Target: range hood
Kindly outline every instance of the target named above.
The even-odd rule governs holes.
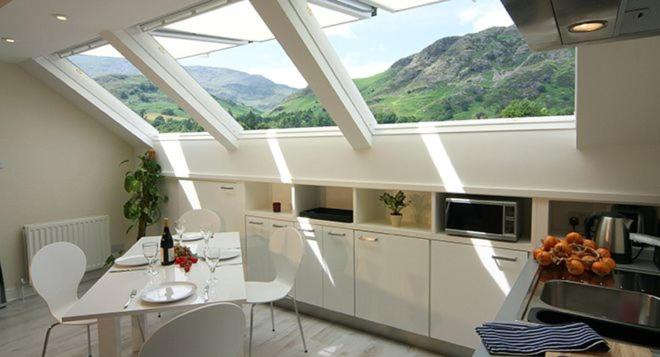
[[[573,47],[579,44],[597,42],[608,42],[633,38],[660,35],[660,0],[501,0],[503,4],[530,48],[535,51],[547,50],[565,47]]]

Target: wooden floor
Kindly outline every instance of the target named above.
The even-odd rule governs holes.
[[[307,316],[301,316],[309,350],[308,354],[304,354],[296,321],[295,315],[287,310],[275,308],[276,331],[272,332],[268,306],[255,306],[255,327],[253,341],[253,356],[433,356],[437,355],[365,333]],[[50,315],[46,306],[42,299],[35,295],[24,300],[10,303],[8,307],[0,310],[0,356],[40,356],[45,333],[49,325],[55,321]],[[86,331],[84,327],[72,326],[57,326],[52,331],[47,356],[87,356]],[[123,318],[122,323],[122,347],[124,356],[131,356],[131,330],[129,318]],[[154,315],[148,317],[149,331],[153,332],[158,326],[168,320],[167,315],[160,318]],[[96,328],[92,326],[92,351],[94,356],[98,356]],[[81,293],[91,286],[90,282],[81,284]],[[246,320],[249,324],[248,310],[246,306]],[[248,327],[246,326],[246,338],[248,335]]]

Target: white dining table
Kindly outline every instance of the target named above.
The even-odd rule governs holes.
[[[121,340],[120,317],[132,316],[132,327],[133,353],[137,352],[141,346],[143,337],[147,336],[146,314],[177,310],[186,310],[220,302],[244,303],[246,298],[243,261],[240,253],[238,257],[222,261],[216,268],[214,276],[217,280],[209,286],[208,295],[205,290],[211,274],[209,267],[200,259],[187,273],[177,265],[162,266],[159,262],[153,265],[158,275],[151,276],[144,270],[112,272],[129,268],[115,265],[110,269],[62,316],[64,322],[94,319],[98,320],[99,353],[101,357],[116,357],[121,355]],[[143,302],[140,298],[141,293],[146,289],[161,283],[178,281],[196,284],[196,292],[191,296],[179,302],[160,304]],[[239,232],[234,232],[215,233],[213,238],[209,240],[209,245],[223,249],[234,249],[241,250]],[[141,238],[123,256],[142,255],[142,244],[146,242],[160,242],[160,236],[149,236]],[[194,254],[201,256],[204,245],[204,240],[184,242]],[[123,308],[134,288],[138,293],[127,308]]]

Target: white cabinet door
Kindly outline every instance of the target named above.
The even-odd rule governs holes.
[[[474,329],[483,322],[492,321],[527,260],[527,253],[490,247],[434,241],[432,245],[431,266],[431,337],[473,348],[480,344],[480,340]]]
[[[319,306],[323,306],[323,284],[324,260],[322,250],[322,245],[323,227],[314,225],[303,225],[305,226],[295,225],[300,232],[303,238],[305,250],[299,269],[296,276],[295,289],[296,300]]]
[[[323,232],[322,256],[325,258],[326,270],[323,276],[323,307],[327,309],[353,316],[355,314],[354,301],[354,247],[353,230],[330,227],[325,226]]]
[[[362,318],[422,335],[428,336],[429,320],[429,286],[430,282],[429,271],[429,254],[430,244],[428,240],[355,231],[355,269],[356,281],[355,286],[356,316]]]
[[[270,255],[268,243],[271,231],[271,224],[269,220],[261,218],[246,216],[245,221],[246,228],[247,276],[247,281],[271,281],[274,277],[274,267]]]

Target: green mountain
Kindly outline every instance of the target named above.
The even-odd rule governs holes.
[[[574,51],[569,49],[537,53],[531,52],[514,26],[490,28],[477,33],[441,38],[419,52],[398,60],[386,71],[367,78],[355,79],[356,84],[379,123],[390,123],[573,114],[574,110]],[[335,125],[309,88],[300,90],[272,82],[264,77],[224,68],[194,66],[185,68],[205,89],[247,129],[329,126]],[[72,56],[72,61],[162,132],[199,131],[203,130],[180,108],[152,84],[124,59],[118,58],[82,56]]]
[[[531,52],[515,27],[491,27],[478,33],[442,38],[415,54],[398,60],[386,71],[370,77],[355,80],[357,86],[379,123],[451,120],[513,116],[573,114],[574,110],[574,50],[565,50],[537,53]],[[273,116],[304,111],[318,115],[323,109],[310,91],[306,89],[291,96],[266,115]]]

